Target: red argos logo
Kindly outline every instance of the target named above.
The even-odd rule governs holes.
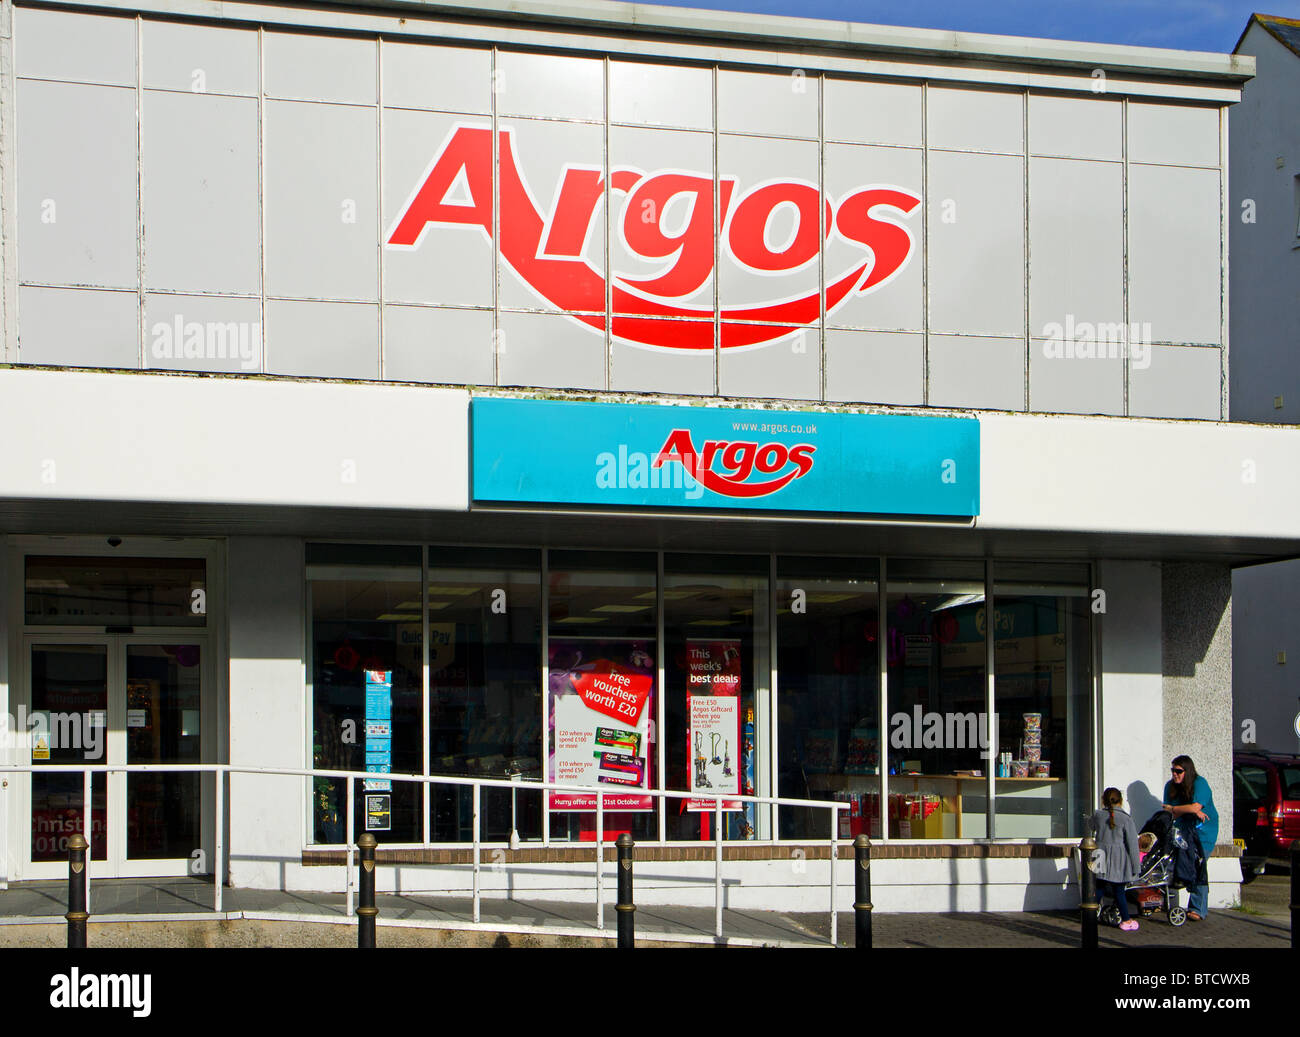
[[[778,442],[767,442],[706,440],[697,451],[688,429],[673,429],[654,458],[653,467],[658,468],[669,462],[679,462],[690,476],[711,491],[734,498],[754,498],[774,494],[812,470],[816,447],[806,442],[791,446]]]
[[[498,130],[495,183],[491,125],[460,124],[451,131],[389,230],[387,246],[394,249],[418,249],[430,228],[476,228],[490,240],[496,231],[501,258],[523,282],[554,306],[596,330],[604,332],[607,288],[613,301],[611,334],[630,343],[674,349],[713,349],[715,319],[720,323],[721,347],[734,348],[770,342],[816,322],[851,298],[879,288],[903,268],[914,250],[913,236],[903,220],[919,207],[920,195],[893,185],[855,187],[833,202],[816,185],[797,180],[768,181],[745,189],[731,176],[713,177],[695,172],[614,169],[606,182],[601,169],[575,164],[565,166],[550,213],[541,211],[520,172],[511,129]],[[702,307],[681,302],[704,286],[715,273],[715,245],[743,270],[776,279],[815,264],[824,244],[833,237],[860,250],[861,256],[841,271],[826,270],[825,290],[740,306]],[[607,276],[582,253],[608,190],[611,208],[623,197],[614,229],[631,254],[663,268],[651,277]],[[794,230],[774,243],[771,228],[777,212],[786,220],[794,210]],[[714,207],[720,215],[721,240],[714,243]],[[493,195],[500,195],[500,217],[494,219]]]

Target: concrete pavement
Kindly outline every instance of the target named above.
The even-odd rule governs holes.
[[[354,943],[354,923],[347,918],[343,895],[225,889],[221,915],[212,913],[212,883],[189,879],[164,880],[105,880],[91,884],[92,945],[145,946],[346,946]],[[380,945],[488,946],[493,945],[588,945],[610,940],[617,924],[612,903],[606,906],[604,934],[596,929],[594,904],[558,902],[482,899],[480,923],[474,924],[468,899],[415,894],[378,896]],[[873,920],[874,947],[1067,948],[1079,946],[1080,930],[1077,911],[1000,913],[876,914]],[[1098,937],[1102,948],[1284,948],[1290,945],[1288,876],[1269,874],[1244,887],[1244,909],[1213,911],[1208,919],[1173,928],[1162,913],[1141,920],[1138,932],[1128,933],[1102,926]],[[63,945],[66,884],[59,882],[19,883],[0,893],[0,945]],[[730,946],[829,947],[829,915],[724,910],[722,942]],[[639,944],[715,945],[713,909],[641,906],[635,912]],[[839,946],[853,945],[854,915],[846,911],[837,917]]]

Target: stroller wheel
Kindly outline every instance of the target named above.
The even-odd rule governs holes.
[[[1169,909],[1168,914],[1168,919],[1171,926],[1178,927],[1182,926],[1186,920],[1186,910],[1180,906],[1174,906]]]
[[[1114,927],[1118,927],[1121,921],[1121,917],[1117,905],[1110,904],[1103,907],[1100,912],[1100,919],[1103,924]]]

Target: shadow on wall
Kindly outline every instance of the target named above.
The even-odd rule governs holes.
[[[1162,568],[1162,669],[1165,677],[1197,677],[1199,667],[1207,658],[1231,600],[1232,582],[1231,571],[1222,565],[1191,563],[1167,563]]]
[[[1126,803],[1129,808],[1129,813],[1139,830],[1143,827],[1148,819],[1163,807],[1163,799],[1155,796],[1145,782],[1137,781],[1130,784],[1125,791]],[[1163,785],[1161,791],[1163,795]]]

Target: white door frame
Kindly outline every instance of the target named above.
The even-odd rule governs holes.
[[[133,644],[198,644],[201,652],[201,760],[208,763],[221,760],[226,751],[224,702],[228,671],[226,663],[224,542],[213,539],[123,537],[115,547],[102,536],[51,537],[22,535],[7,537],[8,586],[2,590],[7,601],[10,714],[15,714],[20,703],[30,706],[30,653],[32,643],[108,644],[109,714],[107,763],[124,763],[126,756],[126,646]],[[206,567],[207,623],[204,627],[135,627],[131,633],[106,633],[104,626],[26,625],[23,564],[27,555],[203,558]],[[191,858],[158,861],[126,860],[126,774],[110,775],[107,793],[108,861],[92,862],[91,877],[162,877],[190,875]],[[8,789],[7,836],[15,872],[9,879],[22,880],[66,877],[68,865],[31,862],[31,788],[26,775],[12,775]],[[209,871],[213,860],[215,780],[209,775],[201,782],[200,830],[203,871]],[[30,757],[15,749],[12,762],[27,763]]]

